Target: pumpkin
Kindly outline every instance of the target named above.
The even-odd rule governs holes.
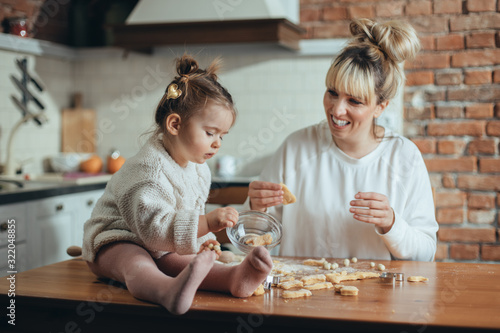
[[[80,169],[82,172],[95,174],[101,172],[103,166],[103,162],[101,158],[97,155],[92,155],[90,158],[80,163]]]
[[[119,170],[124,163],[125,162],[125,158],[121,156],[114,158],[112,156],[108,156],[107,161],[107,171],[112,174],[113,174]]]

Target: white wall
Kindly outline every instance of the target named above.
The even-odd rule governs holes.
[[[278,53],[224,55],[220,80],[233,96],[238,112],[236,124],[225,138],[219,155],[226,154],[244,158],[247,163],[261,156],[274,152],[288,134],[298,129],[323,119],[322,98],[325,90],[324,77],[331,61],[331,57],[295,57],[289,53],[284,54]],[[75,64],[76,89],[84,93],[84,104],[97,109],[99,122],[97,127],[99,154],[104,155],[112,148],[118,148],[125,157],[132,156],[139,149],[141,142],[138,137],[152,127],[155,108],[162,95],[165,88],[174,76],[175,56],[171,54],[151,56],[131,54],[124,60],[120,52],[109,52],[106,57],[100,57],[89,59],[85,56]],[[197,57],[202,67],[207,66],[215,54],[198,54]],[[215,161],[209,161],[209,165],[213,166]]]
[[[187,49],[159,49],[154,55],[130,53],[125,58],[123,51],[114,49],[90,50],[78,50],[71,60],[64,60],[56,57],[28,56],[30,68],[45,86],[47,91],[37,94],[47,107],[48,123],[40,127],[31,122],[24,125],[17,135],[14,147],[17,161],[33,159],[26,171],[39,172],[43,159],[60,151],[60,109],[70,106],[70,98],[75,91],[83,92],[83,107],[97,110],[96,136],[99,155],[104,158],[112,148],[119,149],[126,158],[135,155],[146,137],[140,135],[152,128],[155,108],[165,88],[174,76],[174,59]],[[247,163],[254,162],[257,166],[244,169],[245,176],[257,175],[260,171],[260,158],[273,153],[286,137],[293,131],[318,122],[324,118],[322,102],[325,86],[325,76],[336,50],[327,51],[320,55],[305,55],[268,47],[254,48],[232,46],[224,48],[187,48],[188,52],[194,53],[203,68],[216,56],[223,55],[223,65],[220,80],[233,96],[238,112],[236,124],[225,138],[219,155],[232,155],[240,158]],[[15,123],[22,117],[10,101],[10,94],[21,95],[10,81],[9,74],[18,72],[13,59],[24,55],[14,52],[0,51],[0,163],[4,163],[7,137]],[[401,106],[393,102],[397,109],[386,111],[393,120],[401,119]],[[208,163],[214,169],[217,156]]]
[[[21,126],[15,135],[12,147],[15,164],[25,164],[25,170],[32,172],[40,172],[42,168],[42,162],[46,157],[59,153],[61,138],[60,111],[62,107],[68,107],[69,97],[74,90],[73,63],[62,59],[38,57],[17,52],[0,51],[0,163],[5,164],[8,137],[16,123],[22,119],[21,113],[11,100],[11,94],[21,100],[23,95],[10,79],[11,74],[19,79],[23,76],[15,64],[15,60],[27,58],[29,70],[46,89],[41,93],[31,84],[30,89],[45,107],[45,114],[48,120],[44,125],[40,126],[33,121],[29,121]],[[35,111],[39,110],[32,101],[29,105],[29,109]]]

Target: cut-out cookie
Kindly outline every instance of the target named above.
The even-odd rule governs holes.
[[[299,289],[301,290],[295,290],[291,291],[289,290],[283,291],[282,296],[284,298],[294,298],[303,297],[312,296],[312,292],[308,290],[304,289]]]
[[[285,205],[289,204],[294,203],[296,202],[296,198],[287,187],[284,183],[280,183],[281,186],[284,193],[283,198],[283,204]]]
[[[412,282],[427,282],[429,279],[425,277],[421,276],[409,276],[407,279],[407,281]]]

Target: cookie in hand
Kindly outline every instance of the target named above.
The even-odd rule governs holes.
[[[290,204],[296,202],[296,198],[287,187],[284,183],[280,183],[281,186],[284,193],[283,198],[283,204],[285,205]]]

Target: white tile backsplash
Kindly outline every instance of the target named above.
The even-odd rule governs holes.
[[[28,56],[29,65],[34,74],[44,84],[46,91],[37,94],[45,105],[49,122],[40,127],[31,122],[22,126],[16,137],[14,148],[17,162],[31,158],[33,162],[26,170],[36,172],[40,170],[42,159],[60,152],[61,108],[69,107],[72,94],[77,91],[83,93],[83,107],[97,110],[96,136],[99,155],[104,158],[112,148],[119,149],[126,158],[135,154],[145,139],[142,135],[152,128],[155,109],[167,85],[174,77],[175,52],[152,55],[130,53],[126,58],[120,50],[79,50],[75,58],[69,60],[50,57]],[[201,52],[196,56],[202,67],[206,67],[215,55],[222,55],[223,67],[219,76],[221,82],[233,96],[238,112],[236,123],[224,140],[219,155],[232,155],[250,162],[273,153],[288,135],[296,130],[321,121],[324,117],[322,102],[325,86],[325,76],[334,55],[307,56],[284,52],[237,53],[217,54],[213,51]],[[24,55],[0,50],[0,164],[5,162],[7,137],[15,122],[22,118],[10,101],[10,94],[21,95],[10,81],[9,74],[14,73],[20,76],[13,59]],[[216,160],[210,160],[209,164],[214,170]],[[256,167],[252,172],[259,173]]]
[[[68,95],[73,90],[72,63],[67,61],[50,58],[45,58],[8,51],[0,51],[0,58],[1,62],[0,73],[0,163],[5,163],[7,154],[7,142],[13,128],[22,118],[21,113],[12,102],[11,95],[16,96],[20,101],[23,95],[10,78],[11,74],[19,79],[23,78],[21,72],[14,63],[16,59],[27,58],[28,70],[46,90],[40,92],[30,83],[29,89],[45,107],[44,113],[48,121],[40,127],[32,120],[22,124],[13,136],[12,153],[15,163],[25,165],[24,170],[31,172],[40,172],[42,168],[42,160],[46,157],[57,153],[60,148],[60,109]],[[38,112],[39,108],[31,101],[28,105],[30,111]]]
[[[317,58],[313,57],[304,58],[291,56],[275,55],[271,53],[255,55],[233,55],[223,56],[223,68],[220,74],[221,83],[226,86],[234,98],[238,112],[237,122],[224,141],[220,154],[226,154],[238,157],[247,157],[249,149],[254,156],[272,153],[289,133],[302,127],[316,122],[322,119],[322,98],[324,90],[324,76],[331,61],[330,57]],[[174,56],[150,56],[133,54],[124,60],[121,54],[117,53],[102,59],[91,59],[87,60],[83,57],[75,63],[76,85],[87,96],[91,96],[92,106],[97,109],[99,120],[112,123],[108,132],[98,128],[99,154],[104,155],[112,148],[118,148],[126,158],[136,153],[140,146],[138,137],[152,127],[155,108],[166,86],[174,76]],[[285,113],[294,117],[278,128],[273,128],[270,120],[278,117],[277,113]],[[202,54],[196,57],[204,68],[213,58]],[[313,84],[304,84],[303,79],[308,76],[318,77]],[[255,147],[243,145],[252,142],[258,143]],[[311,68],[315,68],[317,72],[309,72]],[[94,68],[102,68],[97,73]],[[94,75],[85,74],[94,71]],[[215,161],[210,161],[210,165],[214,165]]]

